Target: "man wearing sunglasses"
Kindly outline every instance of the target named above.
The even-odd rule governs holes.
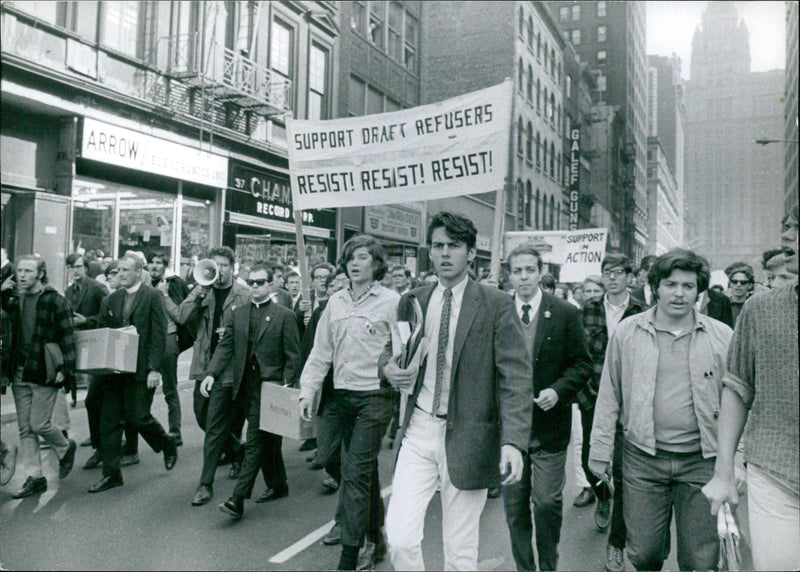
[[[251,497],[257,474],[261,468],[272,494],[264,500],[275,500],[288,495],[287,477],[281,451],[282,437],[260,430],[260,410],[262,381],[288,385],[296,382],[299,374],[299,337],[293,312],[274,301],[272,295],[272,271],[264,265],[258,264],[252,267],[247,283],[251,288],[250,301],[227,314],[224,323],[224,332],[208,367],[208,372],[199,389],[204,396],[213,391],[217,381],[229,363],[233,363],[233,385],[229,390],[229,398],[236,402],[247,414],[248,424],[244,464],[231,498],[218,506],[220,510],[235,518],[243,517],[244,500]]]
[[[754,272],[752,268],[749,264],[743,262],[739,262],[731,265],[726,268],[725,272],[729,280],[729,285],[728,296],[731,302],[733,323],[735,323],[742,308],[746,300],[752,295],[754,284]]]

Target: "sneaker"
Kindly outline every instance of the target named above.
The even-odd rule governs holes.
[[[609,544],[607,547],[607,553],[606,562],[604,568],[605,572],[624,572],[624,558],[623,549],[615,547]]]
[[[593,489],[590,487],[585,487],[576,497],[573,502],[573,506],[580,508],[588,506],[595,501],[595,495]]]
[[[327,535],[324,536],[322,540],[323,544],[328,546],[333,545],[340,544],[341,540],[341,527],[339,523],[336,523],[332,528]]]
[[[380,562],[384,560],[387,551],[386,542],[382,540],[376,543],[368,540],[360,551],[356,567],[356,571],[360,572],[361,571],[374,570],[376,565]]]
[[[8,445],[6,449],[5,443],[2,458],[2,462],[0,462],[0,486],[5,486],[12,478],[15,472],[17,455],[18,448],[15,444]]]
[[[193,506],[201,506],[209,503],[213,495],[213,489],[211,485],[206,485],[200,484],[196,492],[191,504]]]
[[[47,490],[47,481],[45,477],[34,478],[29,476],[26,480],[22,488],[12,495],[12,498],[16,499],[25,498]]]
[[[611,500],[598,500],[595,511],[595,522],[598,532],[605,532],[609,525],[611,514]]]
[[[130,454],[128,455],[124,455],[121,457],[120,464],[121,467],[129,466],[140,463],[140,460],[138,454]]]
[[[323,486],[322,494],[332,494],[339,490],[339,483],[332,477],[328,477],[322,481],[322,488]]]

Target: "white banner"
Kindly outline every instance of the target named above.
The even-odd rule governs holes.
[[[214,187],[225,188],[228,182],[228,158],[124,128],[102,122],[86,117],[83,121],[83,128],[81,146],[81,156],[85,158],[137,170],[171,177],[182,180],[195,182]]]
[[[532,231],[506,232],[504,238],[504,250],[506,258],[511,251],[517,246],[524,243],[530,243],[540,252],[543,262],[560,266],[559,281],[564,282],[581,282],[589,275],[601,275],[601,261],[605,255],[607,238],[607,228],[565,230],[563,231]]]
[[[294,208],[299,209],[375,205],[427,200],[499,190],[504,185],[508,162],[512,84],[510,80],[499,85],[440,102],[395,112],[326,121],[287,120],[290,172]]]

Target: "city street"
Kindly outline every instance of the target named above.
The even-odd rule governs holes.
[[[55,456],[48,450],[45,463],[48,490],[41,495],[15,501],[10,495],[21,486],[25,476],[21,465],[12,481],[0,490],[0,525],[4,534],[0,548],[0,564],[4,569],[137,570],[206,570],[225,569],[308,570],[335,568],[341,549],[322,545],[321,539],[331,526],[337,496],[321,494],[324,471],[310,471],[297,441],[285,439],[283,449],[291,492],[287,498],[265,504],[245,503],[245,517],[237,523],[218,511],[217,506],[229,496],[235,483],[227,478],[227,466],[218,470],[212,503],[199,508],[190,506],[201,468],[203,434],[193,418],[191,385],[185,382],[181,386],[184,446],[179,449],[179,460],[173,472],[164,471],[162,456],[154,452],[140,439],[140,464],[123,468],[125,486],[91,496],[86,489],[100,477],[100,470],[86,471],[81,469],[92,450],[79,447],[74,472],[64,481],[58,481]],[[602,570],[605,551],[605,535],[595,532],[592,507],[577,509],[570,504],[578,491],[574,483],[570,450],[559,568],[565,570]],[[514,570],[502,499],[488,499],[481,523],[480,569],[485,570]],[[442,570],[440,503],[435,496],[427,516],[423,549],[429,570]],[[71,437],[80,442],[88,436],[86,413],[82,406],[71,410]],[[16,422],[7,414],[12,398],[9,392],[3,398],[4,410],[3,440],[18,443]],[[387,495],[394,451],[384,448],[380,456],[381,482]],[[154,399],[153,413],[162,423],[166,421],[166,406],[160,391]],[[186,380],[188,351],[182,356],[179,377]],[[675,549],[664,568],[676,570]],[[259,476],[253,496],[264,490],[263,480]],[[378,570],[391,570],[388,560],[379,564]]]

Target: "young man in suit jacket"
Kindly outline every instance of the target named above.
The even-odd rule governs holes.
[[[556,570],[563,510],[563,491],[566,479],[565,467],[572,422],[571,402],[577,391],[586,384],[591,373],[592,365],[586,345],[580,311],[571,304],[541,290],[538,283],[542,263],[540,254],[533,246],[524,244],[514,249],[508,256],[510,279],[515,291],[514,300],[516,311],[521,321],[527,355],[532,362],[534,392],[530,442],[527,451],[523,456],[525,465],[522,480],[504,488],[504,500],[513,553],[518,570],[537,570],[536,561],[532,548],[533,525],[530,508],[532,500],[534,516],[539,570]]]
[[[265,479],[272,492],[266,500],[274,500],[288,495],[287,477],[281,450],[283,437],[260,430],[260,413],[262,382],[271,382],[286,385],[296,382],[299,371],[300,344],[294,315],[291,310],[275,302],[271,296],[271,270],[263,265],[254,265],[247,280],[252,289],[250,301],[238,307],[225,317],[224,332],[208,367],[208,374],[202,382],[200,392],[207,397],[229,363],[233,361],[233,375],[230,396],[247,414],[248,424],[244,463],[232,496],[219,506],[220,510],[235,518],[243,517],[244,499],[250,498],[259,469],[263,469]]]
[[[119,328],[130,325],[135,327],[139,337],[136,372],[106,375],[100,380],[101,398],[100,450],[103,462],[103,478],[88,489],[90,493],[100,492],[124,484],[120,467],[123,420],[136,429],[156,452],[163,452],[165,468],[170,471],[177,461],[177,448],[175,440],[150,413],[153,392],[161,382],[161,367],[165,346],[166,326],[167,318],[161,295],[155,288],[142,284],[143,261],[135,255],[127,255],[120,260],[119,273],[120,288],[103,301],[99,321],[99,327]]]
[[[411,296],[416,297],[422,308],[429,353],[420,367],[399,368],[395,357],[384,354],[382,372],[393,386],[409,394],[402,434],[398,434],[398,454],[386,524],[390,557],[396,570],[424,570],[422,542],[425,511],[440,482],[443,512],[444,562],[447,570],[478,570],[479,520],[490,488],[499,485],[502,472],[504,486],[518,482],[523,476],[523,453],[528,450],[534,399],[531,364],[525,350],[525,342],[512,299],[498,289],[476,283],[468,277],[467,270],[476,253],[477,231],[472,221],[459,214],[441,212],[434,216],[427,231],[431,257],[439,283],[418,288],[402,297],[397,319],[408,322],[413,314]]]

